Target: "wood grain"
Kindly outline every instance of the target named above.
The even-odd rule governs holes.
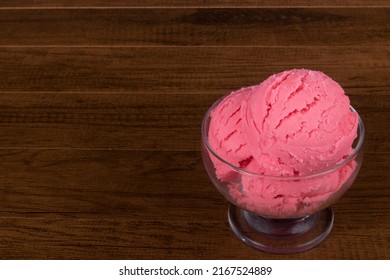
[[[247,0],[187,1],[177,0],[115,1],[88,0],[82,1],[4,0],[0,5],[0,259],[390,259],[390,209],[389,172],[390,142],[387,123],[390,118],[390,3],[383,0],[293,1]],[[242,87],[259,83],[271,74],[290,68],[308,68],[323,71],[343,86],[366,125],[365,157],[362,169],[352,188],[335,205],[335,226],[325,242],[310,251],[292,255],[273,255],[254,250],[236,238],[230,229],[226,218],[228,203],[215,188],[205,172],[200,151],[200,127],[203,116],[212,103],[225,94]]]
[[[79,214],[86,218],[94,217],[97,213],[103,216],[113,215],[123,218],[139,220],[164,220],[187,220],[190,215],[195,220],[206,220],[219,221],[217,217],[207,217],[208,212],[226,211],[223,206],[224,201],[210,181],[204,169],[200,151],[122,151],[98,150],[92,152],[88,150],[13,150],[9,149],[0,153],[1,161],[1,196],[1,214],[13,213],[34,215],[43,213],[63,215],[65,217]],[[372,166],[374,170],[362,170],[356,183],[350,193],[343,198],[343,202],[351,205],[363,199],[367,205],[376,206],[382,205],[382,209],[390,210],[390,206],[384,202],[389,198],[386,188],[381,188],[386,180],[387,158],[388,154],[379,155],[372,153],[365,153],[365,165]],[[376,211],[371,207],[346,212],[349,216],[352,212]],[[187,209],[183,212],[175,212],[182,207]],[[164,181],[164,188],[160,185]],[[386,211],[383,215],[390,215]],[[74,206],[70,210],[69,205]]]
[[[317,69],[326,73],[341,84],[349,94],[373,92],[388,95],[390,63],[390,48],[385,46],[380,47],[222,47],[118,47],[110,48],[88,47],[74,47],[70,48],[58,47],[0,47],[0,60],[2,64],[0,71],[0,91],[25,92],[82,92],[157,93],[165,94],[178,93],[192,93],[225,94],[243,86],[258,84],[272,74],[286,69],[299,68]]]
[[[15,148],[44,148],[57,149],[61,148],[135,150],[170,150],[199,151],[201,134],[200,128],[203,117],[207,110],[221,95],[217,94],[182,94],[178,93],[162,94],[137,94],[69,93],[60,94],[52,93],[21,93],[5,92],[0,94],[0,104],[8,104],[0,106],[0,128],[3,134],[0,140],[0,149]],[[376,152],[381,153],[390,151],[390,139],[386,129],[387,125],[386,120],[390,119],[390,95],[374,92],[360,93],[350,96],[352,104],[360,113],[366,126],[367,131],[365,146],[367,152]]]
[[[16,259],[34,259],[38,258],[53,259],[156,259],[156,255],[162,259],[292,259],[291,255],[278,255],[265,253],[255,250],[236,240],[226,222],[200,222],[182,221],[178,222],[164,221],[144,221],[140,222],[120,219],[86,219],[46,218],[37,217],[33,218],[2,218],[0,222],[1,233],[5,238],[0,247],[3,252],[2,256],[12,255]],[[313,250],[303,253],[294,254],[294,259],[388,259],[390,255],[386,251],[389,240],[383,237],[390,234],[387,228],[380,227],[376,230],[369,231],[364,227],[356,228],[351,226],[350,219],[355,219],[359,216],[353,215],[343,218],[339,218],[336,222],[344,226],[334,226],[333,231],[326,241]],[[346,242],[345,235],[350,234],[352,230],[354,238]],[[226,219],[225,215],[220,215],[221,220]],[[29,241],[24,237],[30,234]],[[358,219],[357,222],[366,222]]]
[[[174,45],[187,46],[287,46],[377,46],[388,45],[390,37],[389,31],[390,23],[390,8],[239,8],[235,9],[219,8],[183,8],[127,9],[53,9],[49,10],[33,9],[0,10],[0,29],[1,45],[89,45],[110,46],[114,45],[153,46],[170,46]]]
[[[118,48],[26,48],[8,48],[0,48],[0,58],[3,62],[0,74],[3,78],[0,82],[0,125],[4,134],[0,141],[0,147],[29,148],[38,148],[127,149],[199,150],[200,126],[203,116],[212,103],[223,95],[244,85],[257,84],[271,74],[286,69],[297,67],[321,70],[340,82],[350,96],[352,105],[360,112],[367,127],[366,145],[370,151],[384,152],[389,150],[389,139],[386,122],[389,117],[389,84],[388,75],[390,68],[390,50],[384,47],[370,48],[363,47],[347,48],[342,47],[300,48],[270,48],[266,47],[234,48],[217,47],[209,48],[186,47]]]
[[[13,150],[1,153],[2,163],[0,171],[8,176],[1,178],[0,190],[1,212],[0,226],[2,257],[11,255],[15,258],[89,258],[138,259],[153,258],[153,253],[162,258],[182,258],[186,259],[213,258],[286,258],[290,257],[262,253],[245,246],[236,240],[225,221],[227,204],[211,184],[203,168],[200,152],[95,151],[95,152],[71,150],[50,151],[44,150],[36,151]],[[363,169],[356,184],[335,206],[336,216],[335,228],[326,242],[318,248],[306,253],[294,255],[294,258],[354,258],[368,258],[373,259],[390,257],[388,249],[390,229],[385,221],[390,219],[389,196],[384,185],[386,181],[387,155],[367,154],[365,161],[374,171]],[[345,243],[346,236],[352,236]],[[87,169],[95,171],[86,173]],[[362,202],[366,207],[360,208]]]
[[[249,7],[292,7],[296,6],[313,7],[343,6],[354,7],[389,7],[390,5],[387,0],[373,0],[369,1],[363,0],[323,0],[319,1],[305,0],[245,0],[238,1],[234,0],[216,0],[212,1],[204,0],[145,0],[141,2],[137,0],[111,0],[108,4],[106,0],[75,0],[71,1],[65,0],[20,0],[16,1],[12,0],[4,0],[0,2],[0,7],[40,8],[55,7],[79,8],[86,7],[99,7],[107,9],[114,7]]]
[[[190,215],[193,220],[210,220],[205,218],[208,211],[213,211],[219,208],[224,209],[224,202],[214,187],[210,187],[210,182],[203,167],[202,159],[199,152],[125,151],[119,151],[97,150],[92,152],[88,150],[8,150],[0,153],[2,164],[0,168],[2,174],[0,195],[1,199],[1,214],[13,213],[34,215],[42,213],[57,214],[61,217],[82,217],[89,218],[98,216],[108,218],[113,216],[138,220],[187,220]],[[177,212],[178,208],[185,208],[185,211]],[[164,180],[164,187],[160,184]]]

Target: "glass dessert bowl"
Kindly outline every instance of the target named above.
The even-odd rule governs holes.
[[[291,176],[270,176],[252,172],[234,165],[219,155],[209,143],[208,134],[211,118],[210,114],[222,99],[221,97],[208,111],[205,115],[202,124],[202,155],[205,168],[211,180],[220,193],[231,203],[228,212],[229,223],[236,236],[250,246],[267,252],[278,253],[291,253],[304,251],[313,248],[323,241],[331,231],[334,218],[331,206],[349,189],[356,178],[363,160],[362,146],[364,139],[364,125],[360,117],[358,117],[358,133],[352,147],[354,151],[341,161],[321,171],[305,175]],[[351,111],[357,112],[351,107]]]

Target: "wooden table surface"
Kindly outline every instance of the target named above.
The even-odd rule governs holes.
[[[340,0],[308,1],[234,0],[205,1],[163,0],[125,1],[76,0],[72,1],[4,0],[0,4],[0,259],[390,259],[390,183],[389,176],[390,142],[389,131],[390,109],[390,2],[385,0],[367,1]],[[221,96],[240,87],[259,83],[271,74],[291,68],[308,68],[323,71],[341,84],[349,95],[353,105],[360,113],[366,125],[365,158],[362,169],[353,187],[334,205],[335,221],[333,231],[323,244],[309,251],[291,255],[274,255],[252,249],[236,238],[230,229],[227,220],[227,202],[215,189],[204,170],[200,150],[200,127],[202,118],[209,106]]]

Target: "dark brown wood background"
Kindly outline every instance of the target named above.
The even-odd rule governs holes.
[[[390,2],[385,0],[367,1],[340,0],[336,1],[256,1],[252,0],[186,1],[175,0],[113,1],[87,0],[80,1],[6,0],[0,2],[0,257],[7,259],[390,259],[390,185],[389,181],[390,59]],[[365,160],[358,179],[346,195],[335,206],[335,225],[328,239],[315,249],[294,255],[279,255],[267,254],[248,247],[234,236],[227,223],[227,202],[215,189],[204,171],[200,151],[200,124],[205,111],[218,97],[243,86],[257,84],[273,73],[288,69],[302,67],[323,71],[341,84],[349,95],[353,105],[360,113],[366,125]]]

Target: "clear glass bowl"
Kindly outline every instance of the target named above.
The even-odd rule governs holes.
[[[233,165],[218,155],[209,144],[208,135],[210,120],[210,114],[222,99],[221,97],[208,111],[205,115],[202,124],[202,155],[205,168],[211,180],[220,193],[231,203],[228,213],[229,224],[236,236],[250,246],[264,251],[276,253],[293,253],[307,250],[321,243],[328,235],[332,229],[334,217],[330,206],[334,203],[349,189],[356,178],[362,163],[363,157],[362,146],[364,139],[364,124],[359,116],[358,136],[353,143],[354,152],[339,163],[323,171],[303,176],[270,176],[254,173]],[[356,111],[351,107],[351,111]]]

